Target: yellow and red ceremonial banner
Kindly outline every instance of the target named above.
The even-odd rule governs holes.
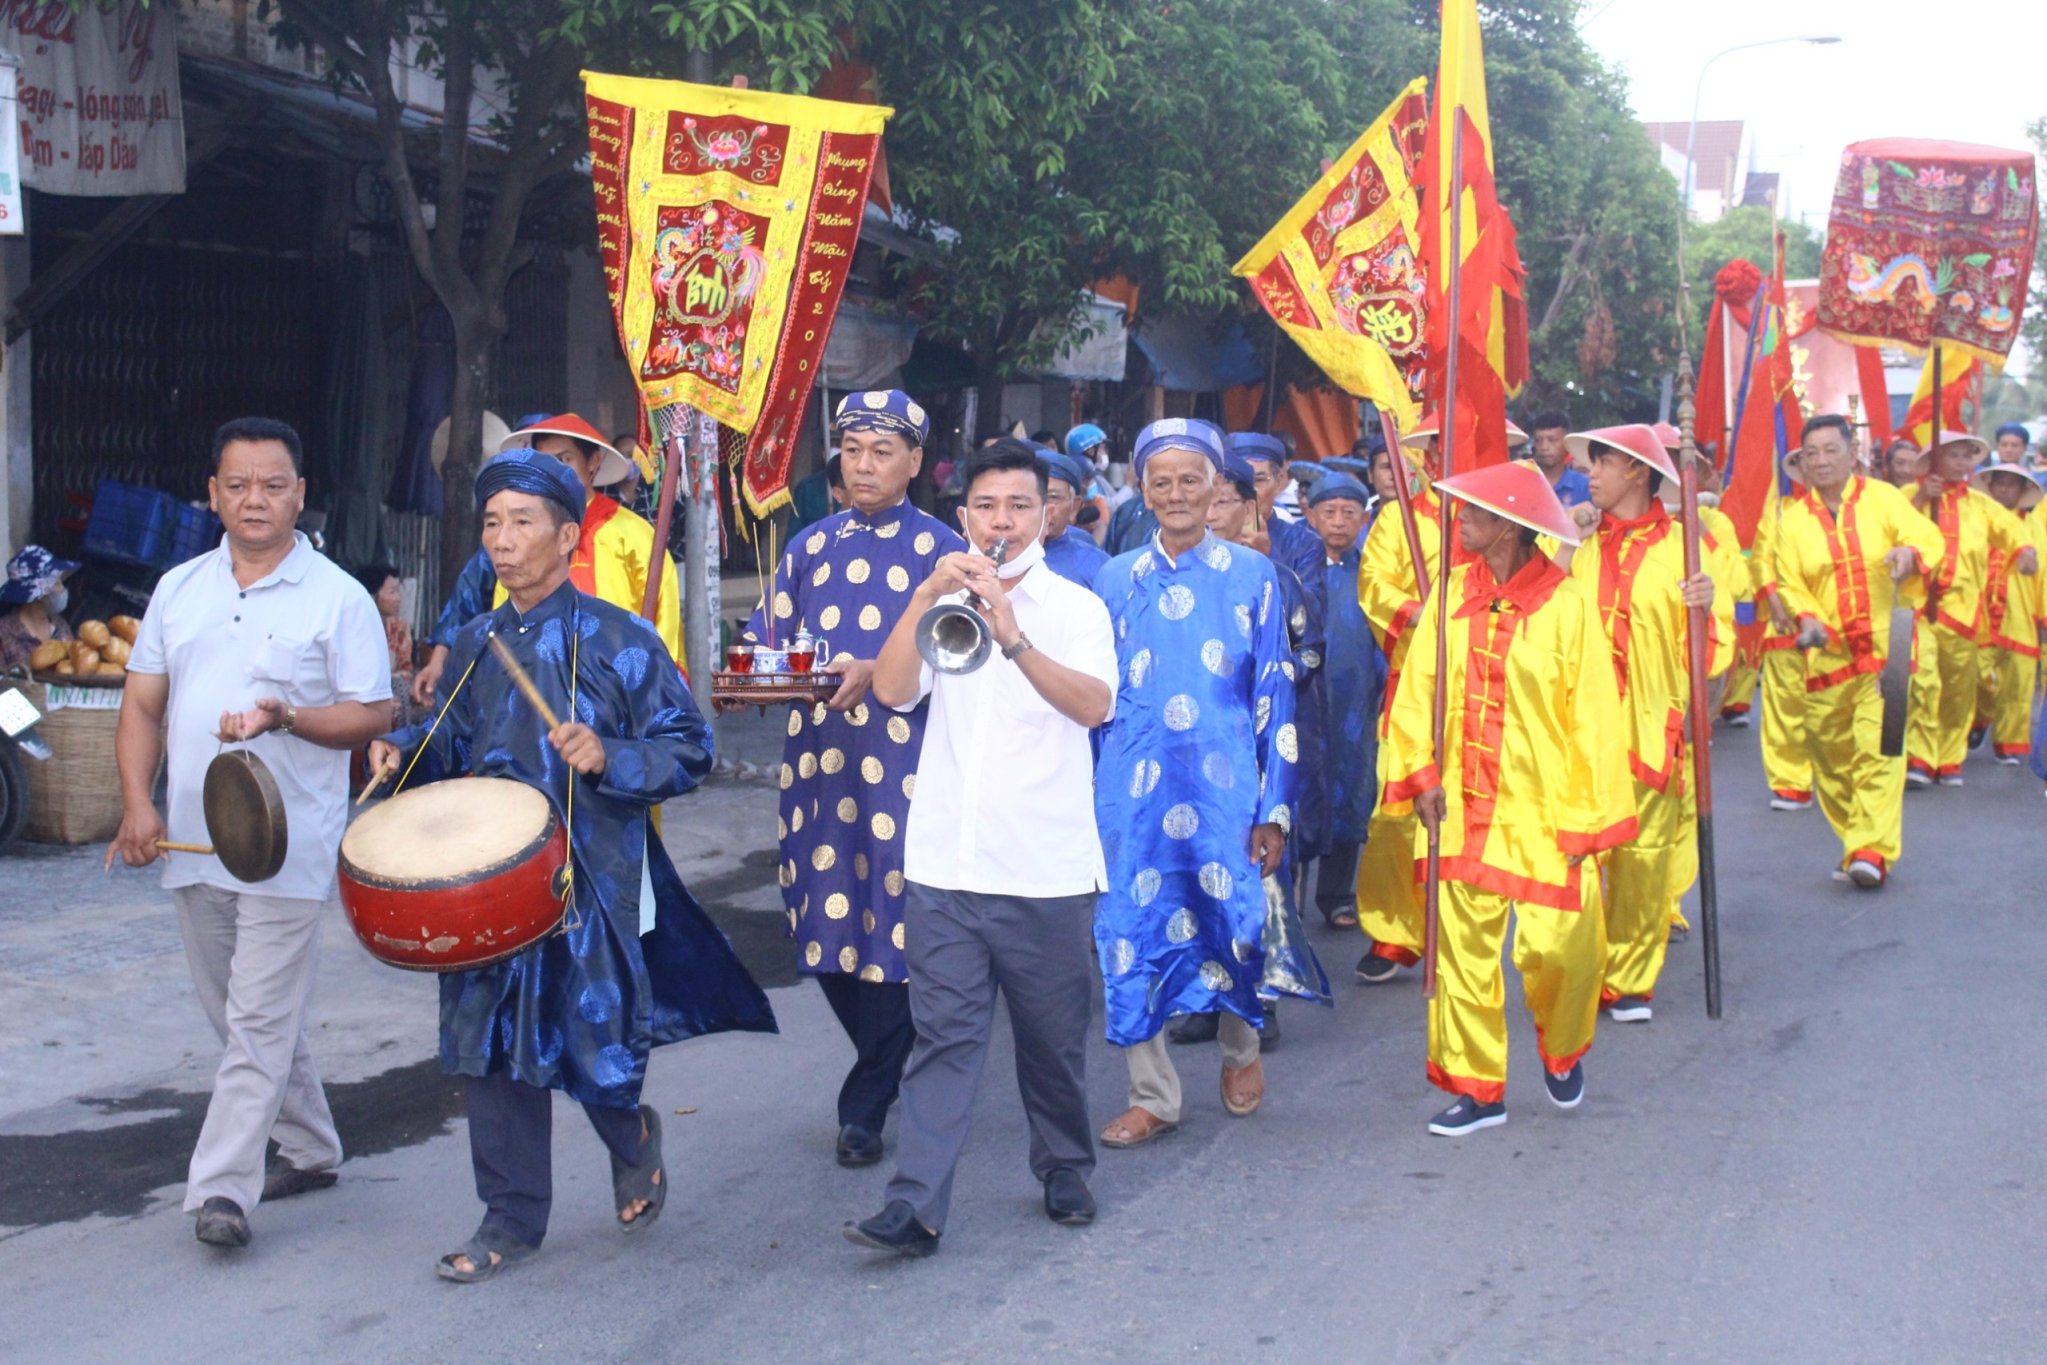
[[[1426,286],[1418,266],[1419,202],[1412,175],[1421,156],[1428,118],[1424,78],[1413,81],[1232,270],[1246,279],[1269,314],[1338,387],[1391,413],[1403,431],[1418,421],[1426,357]]]
[[[805,409],[848,275],[889,108],[746,90],[584,72],[601,258],[622,347],[655,430],[664,440],[691,408],[748,437],[738,483],[750,507],[761,516],[786,500],[790,465]]]
[[[1941,430],[1967,431],[1963,418],[1963,403],[1974,395],[1982,379],[1983,367],[1974,354],[1943,345],[1939,347],[1942,361]],[[1934,441],[1933,404],[1933,357],[1930,350],[1898,434],[1924,450],[1929,449]]]
[[[1455,436],[1452,457],[1460,470],[1506,461],[1506,399],[1520,391],[1530,373],[1522,265],[1511,219],[1497,198],[1481,36],[1475,0],[1441,0],[1442,39],[1433,109],[1420,177],[1423,191],[1422,256],[1430,290],[1430,405],[1452,411]],[[1457,318],[1450,310],[1452,211],[1458,213]],[[1458,357],[1457,393],[1447,393],[1447,358],[1454,340]],[[1453,188],[1456,148],[1462,143],[1462,182]]]

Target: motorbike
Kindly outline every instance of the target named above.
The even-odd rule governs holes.
[[[36,731],[42,715],[19,687],[6,686],[0,692],[0,852],[10,846],[26,826],[29,810],[29,791],[24,757],[39,762],[48,760],[53,752]]]

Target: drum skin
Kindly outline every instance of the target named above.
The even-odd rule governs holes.
[[[355,935],[372,957],[398,968],[439,973],[475,969],[514,955],[555,931],[565,914],[557,878],[568,862],[567,839],[559,818],[550,809],[546,828],[515,855],[488,867],[444,878],[397,881],[351,862],[345,842],[338,866],[339,894]]]

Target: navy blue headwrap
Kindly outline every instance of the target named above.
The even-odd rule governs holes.
[[[2019,423],[2014,422],[2001,425],[1994,432],[1994,439],[2000,439],[2007,435],[2015,435],[2028,445],[2032,444],[2031,430]]]
[[[474,491],[476,506],[481,512],[491,496],[508,489],[552,500],[567,510],[570,519],[580,524],[586,513],[586,500],[581,480],[564,462],[524,447],[504,451],[485,463],[475,476]]]

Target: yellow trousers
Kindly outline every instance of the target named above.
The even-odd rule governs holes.
[[[1880,752],[1883,707],[1875,674],[1856,674],[1845,681],[1807,696],[1805,713],[1819,805],[1843,845],[1842,868],[1858,856],[1872,859],[1888,871],[1901,852],[1905,759],[1884,757]],[[1816,656],[1815,666],[1825,671],[1845,665],[1846,658],[1826,652]]]
[[[1806,733],[1806,693],[1807,661],[1804,651],[1793,648],[1767,650],[1762,656],[1760,748],[1766,782],[1775,794],[1799,801],[1810,797],[1814,787],[1812,756]]]
[[[1367,840],[1359,856],[1356,884],[1357,912],[1360,929],[1374,942],[1370,953],[1408,966],[1418,961],[1424,944],[1425,893],[1416,878],[1417,823],[1414,816],[1375,813],[1369,823]]]
[[[1609,852],[1604,859],[1605,976],[1599,999],[1607,1004],[1621,997],[1651,998],[1664,962],[1671,924],[1684,924],[1678,912],[1679,900],[1696,878],[1698,870],[1694,804],[1688,783],[1672,782],[1677,790],[1663,794],[1637,780],[1634,785],[1639,825],[1638,838]]]
[[[1979,651],[1979,685],[1975,724],[1991,726],[1994,750],[2000,757],[2024,757],[2030,752],[2030,728],[2039,674],[2039,659],[1996,646],[1983,646]]]
[[[1722,677],[1723,694],[1718,714],[1725,715],[1750,711],[1758,683],[1759,673],[1755,662],[1744,652],[1738,652],[1733,664]]]
[[[1447,880],[1441,884],[1437,992],[1429,1008],[1429,1080],[1440,1088],[1488,1104],[1502,1101],[1508,1064],[1502,955],[1511,907],[1514,915],[1513,962],[1522,975],[1525,998],[1535,1025],[1538,1049],[1545,1068],[1554,1073],[1568,1070],[1591,1046],[1595,1034],[1605,950],[1604,918],[1595,867],[1582,868],[1583,909],[1571,911],[1511,903],[1506,896]]]
[[[1967,750],[1968,733],[1975,718],[1978,688],[1978,647],[1974,640],[1939,622],[1920,622],[1917,627],[1918,645],[1917,666],[1911,680],[1907,734],[1907,754],[1910,767],[1929,775],[1959,775]]]

